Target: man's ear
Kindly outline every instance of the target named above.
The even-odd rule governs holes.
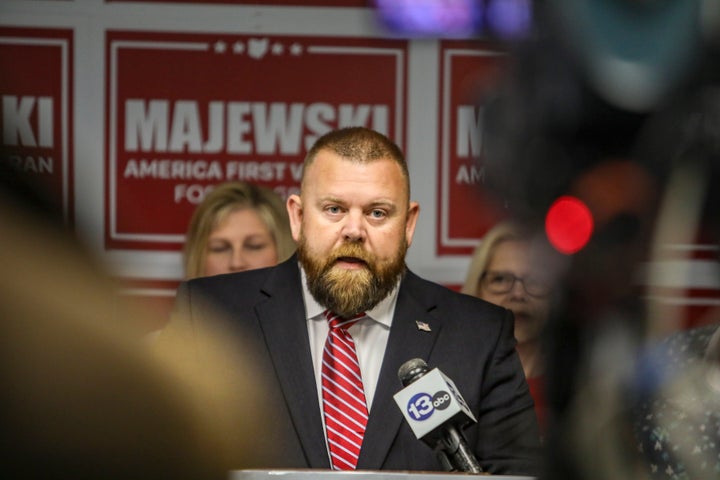
[[[419,214],[419,210],[420,208],[418,202],[410,202],[408,210],[407,218],[406,223],[406,238],[408,246],[412,245],[412,241],[414,234],[416,225]]]
[[[292,235],[294,240],[298,243],[300,235],[303,211],[302,208],[302,201],[300,196],[292,193],[287,200],[286,205],[289,217]]]

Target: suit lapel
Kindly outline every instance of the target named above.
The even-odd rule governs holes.
[[[300,274],[297,267],[297,261],[294,257],[282,264],[262,288],[269,297],[268,301],[257,306],[257,312],[266,342],[290,415],[310,468],[330,468],[323,434],[314,373],[312,363],[302,294]]]
[[[413,358],[428,359],[441,327],[440,322],[428,313],[435,306],[425,298],[419,301],[422,296],[413,294],[416,277],[408,271],[400,289],[386,349],[367,427],[358,464],[358,469],[380,469],[404,420],[401,412],[392,396],[401,389],[402,385],[397,376],[398,369],[405,362]],[[431,331],[425,331],[417,322],[426,323]]]

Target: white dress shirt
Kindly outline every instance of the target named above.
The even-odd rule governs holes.
[[[348,329],[354,341],[361,372],[368,411],[370,410],[378,379],[387,342],[398,293],[398,283],[390,294],[374,308],[366,313],[367,317],[360,320]],[[310,346],[316,381],[319,405],[322,405],[322,396],[321,375],[323,351],[329,329],[328,322],[322,313],[327,309],[316,301],[307,288],[305,271],[300,267],[302,278],[302,284]]]

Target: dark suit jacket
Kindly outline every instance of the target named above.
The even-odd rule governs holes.
[[[425,280],[408,271],[401,282],[395,312],[358,464],[358,469],[414,470],[442,470],[431,448],[415,438],[392,397],[403,387],[397,377],[398,367],[411,358],[423,358],[431,368],[437,367],[453,380],[479,422],[465,429],[466,437],[485,472],[504,474],[538,475],[539,434],[531,397],[515,348],[512,313],[507,310],[471,296],[460,294]],[[209,314],[211,305],[227,312],[227,320],[243,337],[256,342],[257,351],[253,353],[252,368],[258,368],[269,381],[269,388],[276,403],[273,407],[272,448],[277,455],[268,468],[329,468],[309,342],[297,258],[293,257],[276,267],[191,280],[180,285],[176,301],[176,313],[188,316],[191,322],[200,322]],[[430,332],[418,329],[416,320],[430,325]]]

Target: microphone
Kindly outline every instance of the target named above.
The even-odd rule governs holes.
[[[398,376],[404,388],[393,397],[417,438],[433,448],[440,463],[446,471],[460,471],[470,473],[483,473],[478,461],[472,452],[462,432],[462,428],[477,421],[452,381],[436,368],[430,370],[424,360],[416,358],[404,363],[398,370]]]

